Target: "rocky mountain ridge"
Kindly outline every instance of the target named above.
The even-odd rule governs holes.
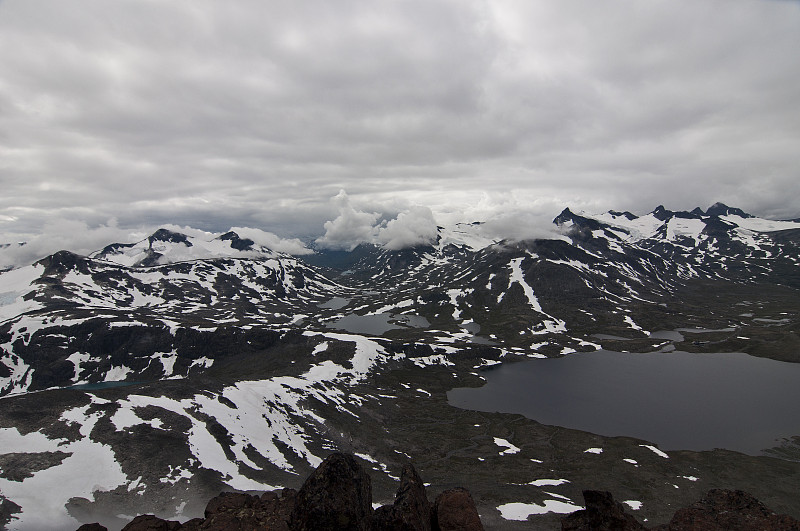
[[[666,518],[669,507],[701,488],[732,486],[730,473],[775,507],[794,507],[785,494],[798,471],[787,461],[796,452],[789,443],[776,462],[721,453],[673,456],[669,462],[634,443],[544,426],[520,418],[464,412],[446,404],[447,389],[482,384],[481,369],[497,364],[599,349],[739,351],[798,363],[798,223],[763,221],[722,205],[703,212],[675,213],[662,208],[642,217],[616,211],[594,217],[565,210],[554,222],[555,239],[499,242],[482,237],[480,224],[444,230],[437,245],[394,251],[366,246],[327,262],[323,252],[304,260],[256,246],[240,235],[230,233],[210,243],[162,230],[139,243],[111,245],[87,257],[64,251],[0,276],[0,447],[0,500],[3,519],[35,529],[38,521],[28,508],[40,505],[37,490],[53,497],[42,517],[70,522],[103,518],[109,527],[120,526],[147,506],[167,518],[201,513],[195,502],[227,489],[264,491],[279,486],[292,488],[332,450],[350,451],[377,474],[375,485],[384,496],[407,454],[420,460],[437,485],[452,484],[460,470],[473,475],[478,508],[491,515],[489,525],[511,526],[498,508],[524,495],[543,507],[574,504],[582,478],[595,474],[627,478],[608,458],[637,458],[636,477],[704,477],[702,485],[681,478],[682,491],[666,480],[640,492],[629,492],[636,481],[624,483],[628,496],[643,498],[650,518]],[[713,330],[677,343],[649,332],[679,328]],[[546,478],[561,473],[570,480],[543,491],[519,475],[523,471]],[[497,473],[504,478],[499,495],[489,486]],[[583,450],[597,446],[607,450],[599,460]],[[497,440],[521,449],[508,455]],[[205,258],[191,258],[201,247]]]

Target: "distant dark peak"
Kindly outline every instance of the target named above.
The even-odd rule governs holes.
[[[707,209],[706,214],[711,216],[726,215],[729,209],[729,207],[723,203],[717,202],[711,206]]]
[[[665,209],[663,205],[659,205],[652,212],[653,216],[662,221],[665,221],[669,219],[674,216],[674,212]]]
[[[83,258],[77,254],[67,250],[60,250],[47,257],[36,263],[42,263],[47,262],[52,263],[75,264]]]
[[[554,217],[553,223],[560,225],[570,221],[573,221],[575,217],[575,214],[571,212],[571,211],[567,206],[555,219]]]
[[[193,246],[185,234],[173,232],[163,228],[161,228],[148,237],[148,240],[151,245],[154,241],[158,241],[174,243],[182,243],[189,247]]]
[[[45,275],[62,274],[74,269],[81,269],[85,264],[85,258],[68,250],[61,250],[36,262],[35,264],[45,266]]]
[[[576,228],[582,232],[588,232],[584,235],[591,237],[591,231],[600,230],[604,225],[599,222],[599,221],[581,216],[574,213],[568,208],[565,208],[553,221],[553,223],[560,226],[570,223]]]
[[[611,210],[609,210],[608,213],[616,217],[624,217],[629,220],[632,220],[637,219],[637,216],[627,211],[622,212]]]
[[[251,250],[255,242],[248,238],[241,238],[238,234],[233,231],[229,231],[218,238],[221,240],[230,241],[231,248],[241,251]]]
[[[697,207],[691,211],[691,214],[693,214],[697,216],[701,216],[705,215],[705,212],[699,207]]]
[[[706,215],[711,216],[726,216],[733,215],[745,218],[753,217],[751,215],[746,213],[742,210],[738,208],[729,207],[721,202],[717,202],[706,210]]]
[[[702,216],[702,214],[698,214],[694,211],[690,212],[681,211],[679,212],[674,212],[674,217],[680,218],[683,219],[700,219]]]

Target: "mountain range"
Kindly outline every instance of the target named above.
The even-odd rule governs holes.
[[[517,241],[486,238],[481,222],[440,228],[436,244],[398,250],[363,244],[350,251],[324,251],[299,257],[278,252],[232,231],[207,239],[162,229],[137,243],[113,243],[85,257],[64,250],[0,275],[0,521],[16,529],[74,529],[80,522],[101,521],[111,529],[144,512],[185,519],[203,512],[199,504],[223,490],[261,491],[294,486],[332,450],[353,452],[376,472],[375,495],[390,497],[397,472],[410,457],[438,489],[467,481],[487,528],[552,528],[554,513],[576,510],[583,482],[608,482],[607,489],[641,503],[640,514],[654,522],[671,514],[670,503],[687,503],[709,488],[745,487],[776,510],[799,516],[795,485],[800,484],[800,452],[789,443],[765,456],[748,456],[723,450],[659,454],[650,443],[624,437],[612,438],[540,424],[516,415],[470,412],[449,406],[446,394],[451,388],[482,385],[484,368],[534,357],[556,357],[606,348],[644,352],[676,348],[697,352],[738,352],[799,363],[800,222],[765,220],[718,203],[704,211],[672,212],[660,206],[644,217],[614,210],[597,216],[565,210],[555,218],[552,239]],[[719,330],[681,343],[656,337],[649,332],[679,328]],[[500,507],[523,500],[543,510],[526,520],[509,520]],[[638,466],[619,469],[623,455]],[[587,449],[604,448],[602,459]]]

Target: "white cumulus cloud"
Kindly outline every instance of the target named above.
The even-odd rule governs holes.
[[[365,211],[354,206],[346,192],[342,190],[331,200],[339,207],[339,215],[334,219],[324,223],[325,234],[315,241],[320,248],[338,250],[351,250],[360,244],[366,243],[378,245],[391,250],[395,250],[434,243],[438,235],[437,224],[430,208],[424,206],[412,205],[399,206],[397,202],[390,201],[383,204],[374,204]]]
[[[320,247],[330,249],[351,250],[362,243],[374,243],[376,230],[375,223],[379,217],[379,213],[359,211],[351,205],[347,193],[343,190],[332,199],[339,207],[339,215],[333,220],[324,222],[325,234],[315,241]]]
[[[377,242],[387,249],[395,250],[422,245],[429,245],[435,242],[438,235],[437,224],[430,209],[423,206],[417,206],[398,214],[396,218],[389,221],[384,226],[379,228],[377,235]]]

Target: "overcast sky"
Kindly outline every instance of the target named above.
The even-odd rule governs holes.
[[[793,0],[360,0],[314,1],[292,0],[0,0],[0,240],[11,241],[39,233],[56,234],[64,246],[77,245],[83,232],[99,241],[169,223],[216,231],[246,225],[288,237],[345,239],[371,222],[373,238],[390,245],[406,230],[460,220],[496,220],[496,226],[534,234],[564,207],[599,212],[614,208],[644,214],[660,204],[677,211],[720,201],[768,218],[800,217],[800,2]]]

